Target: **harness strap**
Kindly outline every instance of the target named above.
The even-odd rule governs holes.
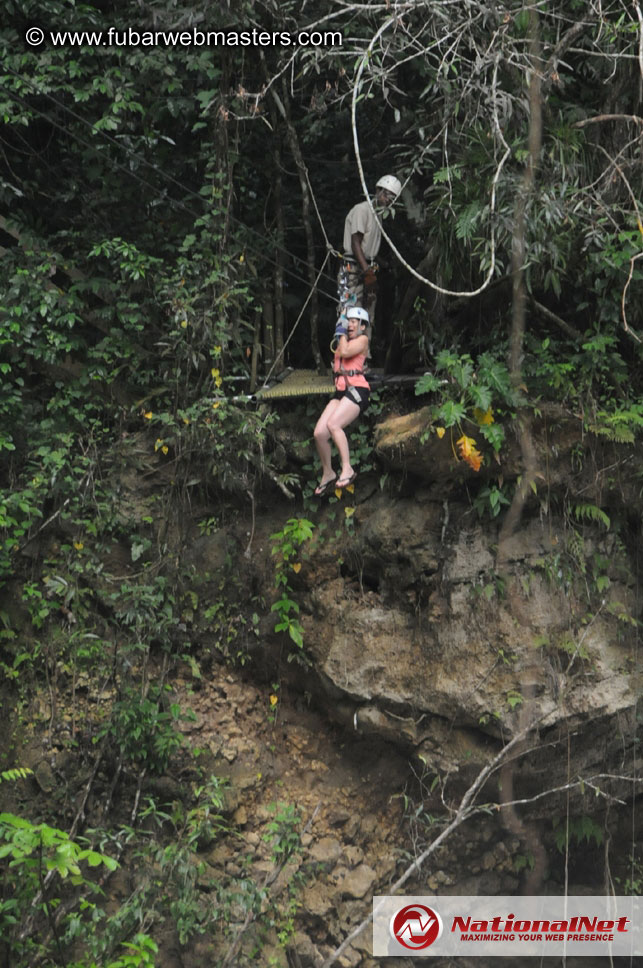
[[[345,386],[345,390],[347,391],[353,386],[348,378],[350,377],[358,375],[364,375],[365,371],[364,369],[356,369],[346,370],[340,361],[340,368],[333,373],[335,383],[338,383],[339,378],[344,378]]]
[[[355,266],[355,270],[360,270],[359,264],[354,256],[345,255],[341,257],[343,263],[344,263],[348,266]],[[379,267],[378,262],[374,259],[366,259],[367,263],[371,268],[376,269]]]

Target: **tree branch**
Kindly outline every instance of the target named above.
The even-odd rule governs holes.
[[[556,325],[569,336],[573,339],[580,340],[583,338],[583,334],[577,329],[532,297],[530,301],[534,309],[541,315]]]
[[[567,30],[563,35],[551,54],[543,72],[544,77],[546,81],[556,80],[555,75],[557,62],[560,58],[569,48],[576,38],[586,30],[589,25],[587,23],[580,21]]]
[[[620,114],[601,114],[574,123],[571,127],[583,128],[590,124],[612,121],[628,121],[639,125],[643,125],[643,118],[636,115]]]
[[[539,717],[514,737],[494,758],[487,766],[482,769],[472,784],[465,793],[452,820],[429,846],[409,865],[401,876],[389,889],[390,895],[395,895],[414,873],[419,873],[422,865],[462,823],[485,808],[481,806],[474,806],[474,800],[489,778],[501,765],[509,751],[522,742],[531,730],[540,722],[543,717]],[[372,912],[351,931],[342,943],[323,963],[321,968],[330,968],[344,952],[352,942],[372,922],[374,912]]]

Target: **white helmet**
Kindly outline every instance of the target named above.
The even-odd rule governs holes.
[[[398,178],[392,175],[385,175],[380,178],[376,184],[376,188],[380,188],[393,194],[396,199],[402,190],[402,185]]]
[[[348,319],[353,318],[357,318],[365,325],[369,325],[370,321],[368,311],[362,307],[356,306],[351,306],[346,312],[346,316]]]

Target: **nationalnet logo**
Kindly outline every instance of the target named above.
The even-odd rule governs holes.
[[[419,950],[428,947],[436,941],[442,933],[443,925],[439,914],[431,908],[421,904],[404,906],[391,918],[390,931],[393,938],[406,948],[413,950]]]
[[[412,951],[416,957],[458,956],[539,957],[550,955],[634,956],[643,954],[643,898],[570,896],[566,897],[460,896],[403,897],[379,896],[373,900],[373,953],[375,957],[405,955]]]

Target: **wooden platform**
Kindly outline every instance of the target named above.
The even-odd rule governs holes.
[[[257,390],[254,397],[259,400],[270,400],[311,395],[329,395],[334,392],[335,387],[330,375],[321,375],[314,370],[298,370],[288,369],[278,376],[275,381]],[[414,384],[420,375],[407,374],[403,375],[385,374],[381,369],[369,369],[365,376],[373,389],[386,385]]]
[[[277,382],[261,388],[254,393],[258,400],[269,400],[282,398],[322,394],[329,395],[334,392],[334,384],[329,376],[321,375],[314,370],[288,370],[278,376]]]

